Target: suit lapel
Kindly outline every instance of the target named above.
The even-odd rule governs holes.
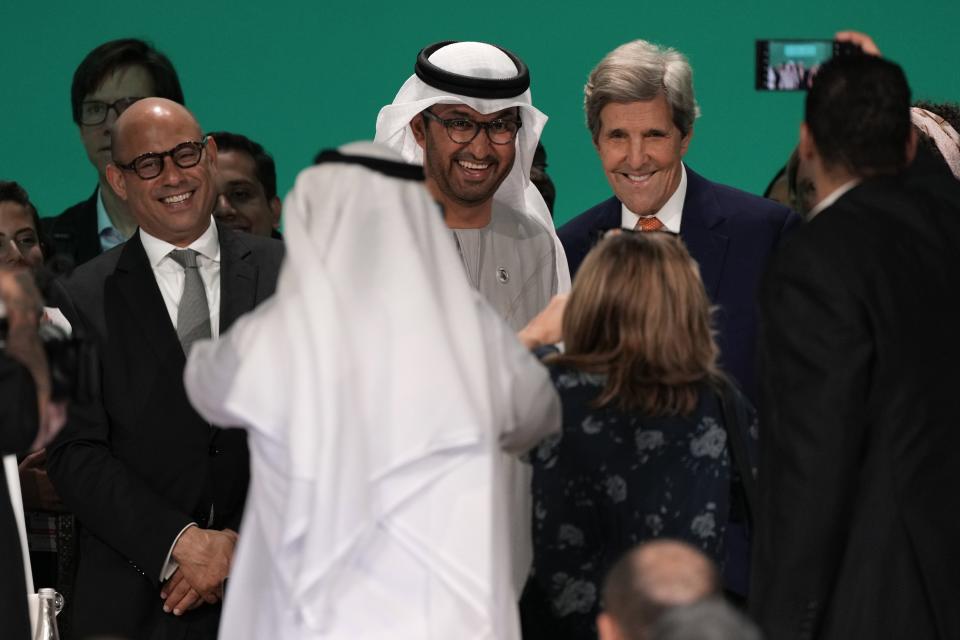
[[[687,190],[684,201],[680,234],[693,258],[697,261],[705,288],[711,300],[716,301],[716,296],[723,268],[729,237],[720,232],[725,218],[708,181],[687,168]]]
[[[598,228],[603,231],[622,228],[622,204],[615,196],[604,203],[598,222]]]
[[[161,360],[170,355],[171,351],[179,355],[179,360],[184,360],[182,349],[143,246],[140,240],[139,233],[135,233],[124,245],[114,274],[118,289],[130,310],[132,316],[140,326],[146,341]]]
[[[254,308],[256,301],[257,280],[259,271],[253,256],[242,235],[218,224],[222,258],[221,269],[220,334],[224,333],[240,315]]]

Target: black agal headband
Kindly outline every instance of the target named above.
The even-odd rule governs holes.
[[[529,72],[526,66],[519,58],[509,51],[500,47],[496,47],[510,58],[517,70],[517,75],[511,78],[501,79],[488,79],[466,76],[441,69],[429,61],[429,57],[440,48],[456,43],[456,41],[442,41],[422,49],[418,55],[414,70],[417,77],[430,86],[457,95],[487,99],[502,99],[516,97],[525,92],[530,86]]]
[[[424,181],[424,175],[422,167],[401,162],[367,156],[342,154],[338,149],[328,149],[322,151],[315,156],[314,165],[329,163],[335,163],[359,165],[393,178],[417,181]]]

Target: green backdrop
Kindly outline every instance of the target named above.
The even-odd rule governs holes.
[[[551,118],[542,137],[549,153],[549,171],[558,188],[557,221],[564,221],[610,194],[582,119],[582,89],[587,73],[607,51],[628,40],[642,38],[679,48],[692,60],[697,97],[702,109],[686,161],[706,176],[759,194],[795,144],[803,95],[754,92],[754,38],[829,37],[838,29],[851,28],[871,33],[886,56],[904,65],[916,97],[960,100],[956,29],[960,21],[960,2],[953,0],[902,2],[775,2],[700,0],[681,2],[516,2],[512,3],[390,2],[204,2],[104,3],[0,0],[0,178],[23,182],[44,215],[53,215],[91,194],[95,181],[70,115],[69,86],[74,68],[89,50],[108,39],[133,36],[150,40],[170,57],[179,71],[188,104],[206,130],[223,129],[241,132],[262,143],[276,157],[282,194],[318,149],[373,136],[376,114],[411,72],[416,53],[423,45],[444,39],[490,41],[516,51],[530,66],[534,104]]]

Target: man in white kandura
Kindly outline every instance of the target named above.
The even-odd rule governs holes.
[[[547,117],[532,105],[529,72],[520,58],[501,48],[481,42],[439,42],[420,51],[413,75],[403,84],[392,103],[382,108],[376,121],[376,140],[398,151],[406,161],[423,164],[428,188],[444,209],[444,219],[457,245],[460,261],[470,281],[513,329],[520,330],[547,305],[553,294],[567,292],[571,284],[566,260],[544,200],[529,178],[533,156]]]
[[[231,574],[220,633],[227,638],[462,639],[518,640],[517,592],[511,577],[511,547],[508,505],[510,453],[521,453],[558,428],[560,406],[545,371],[466,281],[439,209],[423,186],[421,167],[405,164],[391,150],[365,142],[322,154],[319,165],[302,172],[285,203],[288,251],[275,298],[241,320],[217,342],[197,342],[184,373],[188,394],[200,413],[216,423],[248,428],[252,478],[236,563]]]

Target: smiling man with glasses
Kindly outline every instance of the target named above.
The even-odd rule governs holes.
[[[134,638],[215,638],[223,589],[235,545],[248,482],[248,453],[243,435],[209,425],[189,406],[182,380],[185,356],[195,341],[219,336],[234,320],[273,293],[283,251],[280,241],[236,232],[215,223],[217,146],[214,138],[205,136],[190,111],[170,100],[147,97],[130,106],[117,120],[111,137],[112,159],[105,172],[110,187],[125,204],[140,228],[127,242],[80,266],[64,285],[59,302],[73,325],[96,343],[100,357],[100,394],[90,403],[73,406],[65,432],[48,454],[49,474],[66,507],[76,514],[82,530],[72,623],[76,637],[107,635]]]
[[[468,279],[514,330],[522,329],[545,306],[553,294],[569,289],[569,278],[565,260],[545,202],[529,178],[536,147],[547,117],[531,105],[529,70],[517,56],[501,48],[480,42],[439,42],[420,51],[413,74],[401,88],[392,104],[385,106],[378,115],[376,139],[399,151],[406,160],[424,164],[427,188],[442,207],[445,221],[453,236]]]
[[[137,100],[151,96],[162,97],[183,104],[184,98],[177,74],[169,59],[146,42],[136,39],[121,39],[105,43],[92,50],[76,69],[71,88],[71,110],[89,161],[97,171],[98,184],[93,194],[85,200],[68,208],[58,216],[44,221],[45,228],[54,245],[54,253],[68,257],[77,266],[128,239],[137,226],[123,201],[108,186],[105,169],[110,160],[111,128],[118,117]]]

